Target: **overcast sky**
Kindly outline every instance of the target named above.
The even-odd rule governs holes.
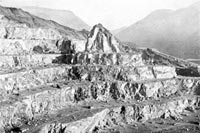
[[[91,26],[92,26],[97,23],[101,23],[105,26],[110,29],[114,29],[118,28],[132,24],[141,19],[153,11],[157,9],[171,9],[175,10],[177,9],[186,7],[200,0],[0,0],[0,4],[4,6],[20,7],[23,6],[36,6],[50,8],[55,9],[70,10]]]

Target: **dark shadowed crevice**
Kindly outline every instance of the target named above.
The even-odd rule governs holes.
[[[198,71],[196,69],[192,68],[176,68],[176,71],[177,75],[182,76],[195,77],[200,77],[200,75]]]
[[[33,52],[39,54],[48,53],[52,53],[54,52],[50,51],[49,47],[48,49],[47,46],[43,46],[43,47],[38,45],[33,47]]]
[[[95,86],[93,85],[89,88],[91,88],[91,94],[94,99],[97,99],[98,95],[97,97],[97,89],[99,89]]]
[[[146,88],[143,83],[140,87],[139,93],[144,97],[146,97]]]
[[[78,68],[77,67],[73,67],[73,68],[69,70],[69,77],[73,77],[71,78],[75,80],[76,79],[81,79],[81,76]]]
[[[14,127],[11,129],[5,129],[5,133],[22,133],[22,130],[18,127]]]
[[[20,65],[20,63],[17,57],[15,56],[13,56],[13,58],[15,65],[16,66]]]
[[[112,83],[110,87],[110,91],[111,97],[115,100],[117,100],[120,96],[120,92],[119,91],[116,83]]]
[[[52,63],[55,64],[71,64],[72,58],[73,60],[73,55],[61,55],[57,57],[55,57],[57,58],[53,60]]]
[[[194,93],[196,95],[200,95],[200,84],[199,82],[195,88]]]
[[[82,88],[80,87],[75,91],[74,98],[76,102],[86,99],[84,98],[86,97],[82,94],[84,93]]]
[[[72,45],[70,40],[66,40],[68,41],[63,41],[62,44],[58,47],[62,55],[63,54],[71,54],[75,53],[75,50],[74,45]]]
[[[34,54],[35,53],[42,54],[43,52],[43,48],[40,46],[35,46],[33,49]]]

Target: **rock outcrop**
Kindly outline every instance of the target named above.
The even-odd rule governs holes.
[[[107,53],[118,52],[122,51],[122,50],[119,43],[113,35],[106,29],[100,24],[96,25],[95,25],[91,31],[87,40],[86,47],[86,51],[93,52],[103,52]]]
[[[184,131],[187,127],[187,131],[199,131],[199,98],[200,76],[198,66],[180,59],[168,56],[150,49],[132,49],[124,46],[106,29],[101,24],[94,26],[89,35],[87,41],[75,38],[70,40],[66,34],[60,34],[59,29],[54,32],[47,32],[52,28],[47,28],[45,32],[35,25],[34,29],[27,26],[26,30],[19,32],[12,29],[1,33],[0,54],[0,128],[0,132],[5,133],[15,132],[40,133],[47,133],[51,132],[58,133],[66,133],[71,132],[75,133],[98,132],[137,132]]]

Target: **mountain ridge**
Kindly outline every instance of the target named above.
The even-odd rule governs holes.
[[[199,49],[200,42],[199,44],[200,30],[200,13],[198,9],[193,6],[199,3],[196,3],[188,7],[175,10],[157,10],[153,12],[147,16],[143,19],[131,25],[127,28],[116,35],[116,37],[120,39],[122,41],[130,41],[136,43],[137,46],[154,48],[157,49],[162,52],[175,56],[182,58],[200,58],[200,47]],[[180,49],[182,50],[177,50]]]
[[[22,9],[31,13],[42,18],[47,19],[53,20],[60,24],[65,26],[70,27],[77,30],[82,30],[84,29],[89,30],[90,28],[91,27],[87,24],[81,19],[71,11],[69,10],[62,10],[46,8],[40,7],[27,6],[25,7],[21,7]]]

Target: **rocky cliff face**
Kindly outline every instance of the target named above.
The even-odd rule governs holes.
[[[22,132],[33,133],[47,133],[51,132],[58,133],[78,132],[76,133],[97,132],[136,132],[185,131],[199,131],[199,85],[199,73],[198,66],[184,61],[180,59],[171,57],[150,49],[131,49],[124,46],[119,42],[115,38],[109,31],[99,24],[93,27],[86,41],[81,39],[71,40],[62,39],[66,34],[59,34],[58,29],[53,32],[48,32],[36,27],[34,30],[30,27],[26,27],[27,30],[6,30],[1,33],[0,66],[0,132],[5,133],[14,132],[18,133]],[[7,28],[4,23],[4,29]],[[51,27],[45,30],[51,30]]]
[[[86,51],[93,52],[106,52],[104,53],[111,52],[109,53],[116,52],[120,52],[121,48],[120,50],[120,45],[119,43],[113,35],[106,29],[100,24],[96,25],[95,25],[92,30],[87,40],[86,47]]]

